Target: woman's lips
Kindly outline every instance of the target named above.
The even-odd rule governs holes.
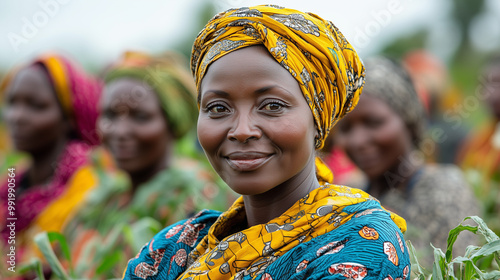
[[[136,153],[134,148],[127,146],[114,146],[109,150],[111,150],[113,155],[115,159],[120,161],[129,160],[135,158]]]
[[[227,156],[226,159],[230,167],[235,170],[241,172],[248,172],[253,171],[259,168],[269,161],[274,154],[252,153],[243,153],[237,152],[239,153],[232,153]]]

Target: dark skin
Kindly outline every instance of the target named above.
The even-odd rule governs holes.
[[[339,122],[336,136],[339,144],[346,152],[349,157],[366,175],[370,184],[370,194],[376,197],[382,195],[391,188],[398,188],[404,190],[409,178],[421,166],[417,164],[408,164],[413,149],[411,134],[401,117],[381,99],[371,96],[368,92],[363,94],[356,108]]]
[[[483,76],[484,80],[484,88],[483,90],[486,97],[486,102],[489,106],[492,113],[497,120],[500,120],[500,59],[498,63],[491,65],[485,69]]]
[[[134,191],[141,184],[148,181],[159,172],[167,168],[170,164],[174,138],[170,131],[157,96],[151,87],[139,80],[130,78],[121,78],[112,81],[106,85],[100,104],[100,116],[98,120],[98,125],[104,145],[110,150],[118,166],[129,174],[131,179]]]
[[[42,66],[36,65],[20,70],[13,79],[6,91],[6,100],[5,119],[14,145],[17,150],[25,152],[31,156],[33,161],[27,172],[27,179],[30,186],[49,183],[55,171],[53,165],[56,162],[63,151],[69,139],[69,134],[72,129],[72,125],[70,121],[65,118],[61,107],[57,100],[56,95],[49,81],[49,78]]]
[[[266,49],[261,46],[252,46],[235,51],[226,55],[212,63],[202,81],[200,91],[201,97],[200,112],[197,129],[199,141],[212,165],[222,179],[236,192],[243,195],[248,226],[266,223],[272,219],[281,215],[295,203],[314,189],[319,187],[315,172],[315,159],[314,138],[317,134],[311,111],[302,94],[299,85],[292,75],[272,58]]]

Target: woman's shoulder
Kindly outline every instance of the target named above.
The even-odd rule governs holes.
[[[188,219],[177,222],[165,228],[158,233],[147,243],[143,247],[135,257],[130,260],[124,273],[124,279],[176,279],[186,268],[188,255],[202,240],[207,235],[210,228],[220,216],[221,212],[212,210],[202,210],[192,217]]]
[[[353,214],[350,220],[333,230],[318,236],[307,242],[298,245],[293,249],[278,259],[270,266],[269,270],[275,269],[279,270],[282,267],[290,267],[290,274],[295,273],[299,275],[311,275],[311,279],[335,279],[340,276],[349,276],[358,279],[394,279],[408,277],[410,270],[409,252],[404,240],[403,234],[396,224],[391,219],[391,214],[373,203],[366,203],[366,209]]]
[[[437,188],[445,188],[449,189],[450,187],[454,189],[460,188],[461,189],[465,189],[469,188],[468,184],[462,171],[459,167],[453,164],[426,164],[422,169],[416,180],[416,184],[420,185],[420,187]]]
[[[420,205],[420,210],[434,211],[438,211],[442,214],[447,213],[451,216],[456,215],[458,210],[477,214],[479,210],[478,202],[471,187],[466,180],[464,175],[460,168],[455,165],[449,164],[428,164],[422,170],[421,174],[412,189],[412,200]],[[442,207],[449,207],[449,211],[443,211]]]

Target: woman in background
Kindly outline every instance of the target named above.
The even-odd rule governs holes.
[[[16,217],[15,225],[16,239],[15,243],[17,263],[30,259],[35,253],[32,239],[35,234],[42,231],[54,231],[59,232],[79,208],[82,199],[95,185],[95,177],[90,173],[88,156],[93,146],[99,143],[95,127],[97,116],[97,104],[101,89],[101,83],[88,75],[73,62],[57,54],[47,54],[39,57],[30,63],[12,71],[4,81],[1,89],[5,102],[4,115],[9,132],[16,150],[27,154],[30,160],[26,163],[16,163],[8,167],[15,168],[15,206],[14,216],[7,212],[8,185],[3,183],[0,189],[0,223],[5,223],[8,217]],[[9,228],[2,224],[2,244],[6,246],[11,233]]]
[[[478,204],[460,169],[452,165],[425,164],[422,159],[427,156],[418,150],[424,135],[424,110],[409,76],[399,64],[387,58],[373,58],[366,62],[366,81],[362,96],[356,109],[344,118],[339,124],[337,131],[337,139],[353,162],[363,171],[368,179],[367,192],[378,199],[384,206],[405,218],[408,223],[408,230],[404,237],[413,243],[416,249],[422,250],[425,267],[430,268],[433,258],[431,242],[433,246],[446,249],[448,232],[460,223],[465,217],[479,214]],[[473,234],[460,234],[456,246],[462,255],[465,251],[466,246],[477,243]]]
[[[105,77],[105,86],[99,107],[100,113],[98,124],[104,146],[108,152],[101,150],[94,154],[95,173],[99,179],[98,187],[88,197],[85,207],[67,228],[65,232],[73,247],[74,269],[79,277],[118,277],[126,264],[126,256],[137,250],[161,228],[177,220],[186,218],[204,208],[224,209],[234,199],[206,165],[200,162],[193,131],[197,116],[194,82],[186,70],[179,55],[169,53],[155,57],[140,52],[127,52],[121,59],[109,68]],[[109,255],[119,252],[118,257],[108,271],[96,271],[106,260]],[[130,229],[130,236],[110,237],[119,232],[125,232]],[[97,253],[90,256],[85,253],[93,250]]]

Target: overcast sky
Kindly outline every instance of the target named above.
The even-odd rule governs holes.
[[[123,51],[129,49],[137,49],[152,52],[158,52],[172,46],[177,40],[186,39],[187,32],[195,21],[199,8],[205,0],[105,0],[25,0],[21,1],[0,1],[0,69],[7,69],[17,63],[22,62],[46,50],[62,50],[80,61],[90,61],[94,64],[103,65],[115,58]],[[410,33],[422,27],[428,27],[433,31],[429,46],[435,54],[445,59],[453,49],[453,43],[457,40],[450,23],[446,21],[451,0],[306,0],[270,1],[266,2],[249,0],[214,0],[216,7],[220,11],[233,7],[250,6],[265,3],[269,3],[312,12],[335,23],[363,57],[377,52],[387,42],[399,36]],[[488,0],[488,15],[476,20],[474,32],[476,43],[487,50],[500,49],[500,1]]]

